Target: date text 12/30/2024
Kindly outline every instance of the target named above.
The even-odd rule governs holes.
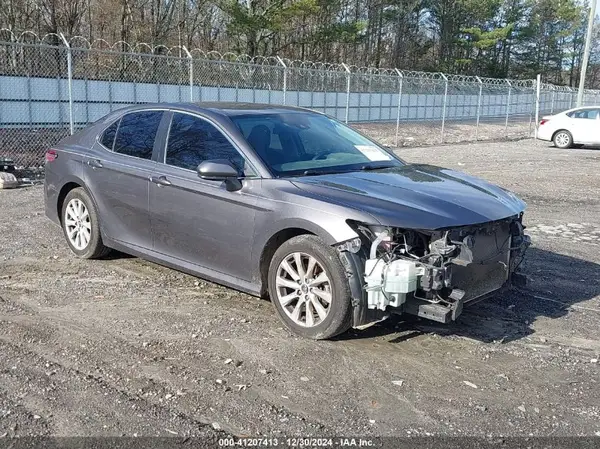
[[[373,440],[362,438],[341,437],[337,438],[307,438],[296,437],[292,438],[223,438],[219,439],[218,443],[220,447],[234,447],[238,446],[245,447],[297,447],[301,448],[324,447],[372,447],[375,445]]]

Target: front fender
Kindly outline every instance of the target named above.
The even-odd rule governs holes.
[[[252,248],[252,256],[253,264],[255,268],[253,278],[257,280],[261,279],[260,265],[263,252],[271,240],[283,231],[294,230],[298,230],[313,234],[319,237],[326,245],[331,245],[351,239],[358,235],[341,219],[334,227],[327,227],[312,220],[301,218],[285,218],[280,220],[272,222],[265,220],[256,224]]]
[[[261,260],[264,250],[281,231],[294,230],[291,235],[304,232],[316,235],[327,245],[333,245],[350,240],[358,236],[356,232],[348,225],[347,220],[370,223],[375,221],[371,215],[337,204],[333,204],[300,189],[287,180],[270,179],[263,181],[261,185],[262,193],[257,199],[252,249],[253,279],[262,282],[261,263],[264,268],[264,260]]]

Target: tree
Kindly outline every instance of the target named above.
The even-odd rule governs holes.
[[[541,73],[546,81],[575,85],[578,78],[586,26],[587,5],[581,0],[0,0],[0,25],[18,33],[29,29],[41,35],[61,32],[67,35],[84,35],[91,40],[101,38],[110,42],[123,41],[132,44],[146,41],[158,49],[162,45],[244,53],[254,56],[278,55],[290,58],[330,62],[343,62],[358,66],[397,67],[401,69],[425,70],[492,77],[521,77],[530,79]],[[599,37],[596,32],[596,44],[589,73],[593,82],[600,77]],[[121,49],[126,51],[129,47],[123,42]]]
[[[308,16],[316,16],[319,10],[315,0],[297,0],[293,1],[279,0],[249,0],[241,2],[236,0],[226,0],[221,3],[221,8],[230,17],[227,26],[227,34],[233,41],[238,50],[244,51],[251,56],[273,54],[275,47],[274,43],[281,39],[282,35],[288,34],[299,19]]]
[[[532,78],[541,73],[547,80],[560,83],[565,66],[566,46],[581,18],[582,8],[572,0],[531,0],[528,6],[527,19],[527,25],[522,28],[517,36],[518,40],[514,70],[525,77]]]

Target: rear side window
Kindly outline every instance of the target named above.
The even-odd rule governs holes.
[[[154,145],[155,139],[162,116],[163,111],[145,111],[132,113],[123,116],[119,125],[113,149],[114,152],[143,159],[151,159]]]
[[[104,132],[100,140],[101,144],[110,150],[114,149],[113,148],[115,138],[119,122],[119,120],[108,127]]]
[[[572,118],[591,119],[593,120],[597,119],[599,114],[599,110],[591,109],[585,109],[583,110],[577,110],[572,112],[567,115]]]

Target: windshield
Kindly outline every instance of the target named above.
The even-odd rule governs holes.
[[[256,152],[266,164],[275,176],[315,175],[329,173],[337,173],[361,170],[370,170],[400,166],[402,162],[383,148],[346,126],[325,116],[311,113],[290,112],[288,113],[242,115],[230,117]]]

